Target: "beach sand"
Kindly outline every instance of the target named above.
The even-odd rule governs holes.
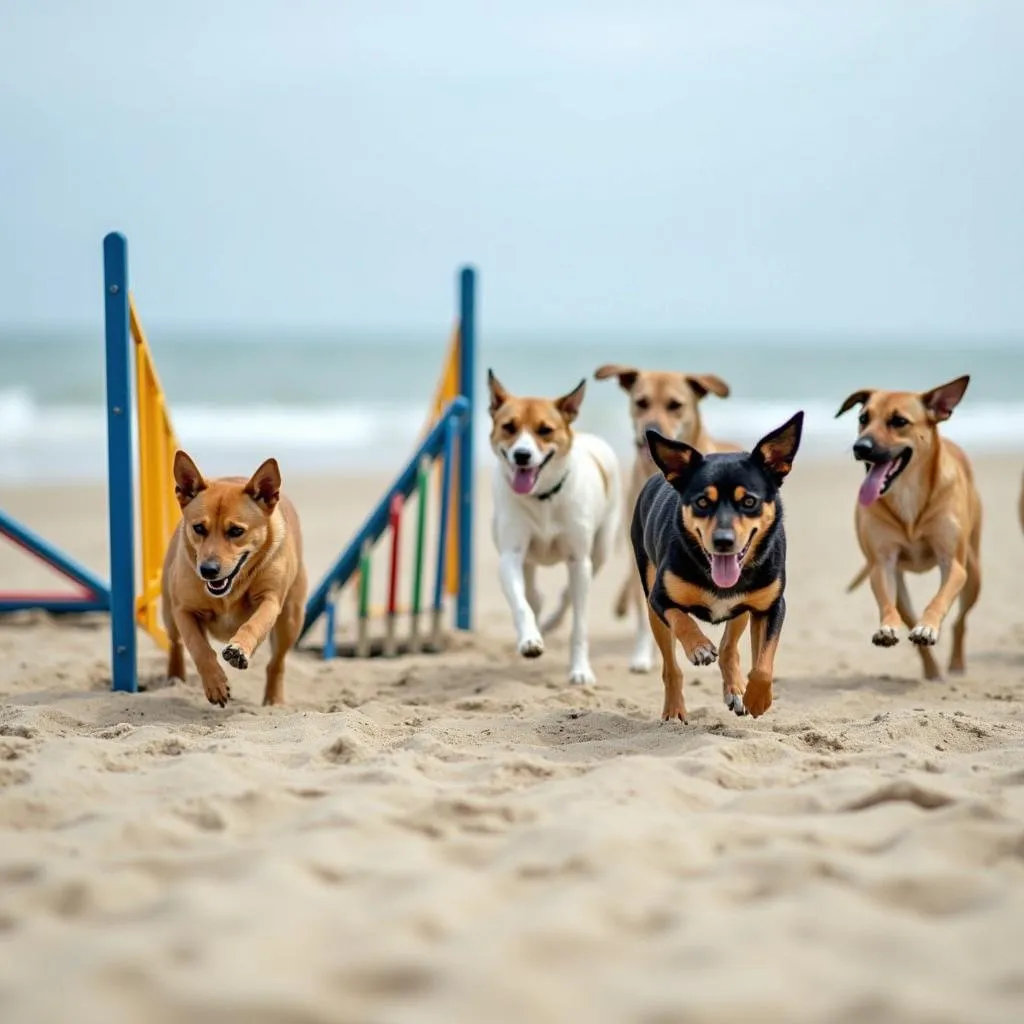
[[[326,663],[306,651],[290,656],[284,708],[262,709],[264,651],[248,674],[232,673],[233,702],[224,711],[207,705],[193,671],[186,686],[161,686],[163,656],[140,634],[144,694],[110,694],[108,620],[22,615],[0,622],[0,1019],[6,1024],[181,1021],[256,1024],[335,1022],[817,1022],[1010,1022],[1024,1019],[1024,540],[1017,518],[1020,458],[975,459],[985,510],[982,597],[969,622],[966,677],[924,683],[913,647],[872,648],[876,609],[867,586],[848,596],[843,589],[861,565],[851,523],[860,470],[850,461],[798,464],[785,489],[789,542],[789,611],[778,657],[775,705],[761,720],[737,719],[722,707],[718,668],[686,669],[690,725],[660,723],[661,678],[627,673],[633,624],[612,619],[613,596],[628,566],[625,540],[596,582],[591,619],[594,689],[567,686],[567,625],[537,662],[517,658],[490,538],[488,474],[479,476],[477,631],[440,656]],[[58,488],[3,492],[2,506],[106,576],[105,503],[100,489]],[[315,581],[382,491],[382,480],[285,480],[304,520],[307,564]],[[0,543],[3,587],[36,586],[45,579],[18,553]],[[937,584],[935,576],[911,581],[918,611]],[[551,571],[541,576],[549,602],[563,581]]]

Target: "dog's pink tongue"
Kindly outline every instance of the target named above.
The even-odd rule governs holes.
[[[512,487],[515,493],[522,495],[529,494],[533,489],[536,483],[538,472],[536,468],[516,468],[512,482]]]
[[[714,582],[718,587],[727,588],[734,586],[739,579],[741,570],[739,555],[711,555],[711,574]]]
[[[870,469],[861,485],[859,492],[859,501],[862,506],[869,506],[880,497],[885,481],[886,474],[891,465],[891,461],[875,465]]]

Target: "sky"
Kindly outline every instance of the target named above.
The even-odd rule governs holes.
[[[133,288],[148,323],[186,325],[417,328],[450,323],[456,268],[468,261],[481,271],[481,324],[497,329],[734,330],[869,334],[1024,335],[1024,4],[1016,0],[683,0],[608,3],[603,0],[362,0],[174,0],[0,0],[0,323],[91,325],[101,318],[101,240],[107,230],[122,230],[129,239]]]

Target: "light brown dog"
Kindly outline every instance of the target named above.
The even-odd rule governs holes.
[[[901,620],[910,629],[909,638],[919,648],[925,679],[938,679],[942,675],[931,651],[954,599],[959,596],[959,614],[955,622],[949,671],[957,673],[965,670],[964,640],[967,615],[978,599],[981,584],[980,563],[981,504],[968,458],[957,445],[939,435],[938,424],[948,419],[967,389],[968,375],[923,393],[861,390],[850,395],[839,408],[837,418],[855,405],[862,406],[859,435],[852,448],[856,458],[865,463],[866,475],[861,487],[855,517],[858,540],[868,563],[847,589],[852,590],[868,577],[879,608],[880,624],[871,641],[884,648],[896,644]],[[941,585],[919,620],[914,616],[904,578],[904,572],[925,573],[938,566]]]
[[[624,523],[630,523],[637,498],[646,481],[658,471],[647,444],[646,430],[652,426],[664,437],[685,442],[704,454],[741,450],[736,444],[711,439],[704,427],[700,412],[700,401],[710,393],[726,399],[730,393],[729,385],[716,375],[644,370],[620,364],[604,364],[594,372],[595,379],[602,380],[614,377],[629,396],[629,410],[636,453],[628,485]],[[614,609],[616,617],[624,618],[632,602],[637,618],[637,633],[629,667],[632,672],[648,672],[653,667],[653,642],[648,624],[647,606],[641,582],[632,566],[620,590]]]
[[[246,669],[256,650],[269,633],[273,651],[267,667],[263,704],[284,704],[284,660],[302,628],[307,585],[298,515],[289,500],[280,493],[281,479],[276,459],[267,459],[248,481],[240,477],[205,480],[191,458],[183,451],[176,452],[173,467],[176,494],[183,515],[169,543],[162,576],[163,618],[171,642],[167,674],[170,679],[184,681],[186,647],[201,677],[206,698],[223,708],[230,696],[227,676],[206,636],[227,643],[220,655],[236,669]]]

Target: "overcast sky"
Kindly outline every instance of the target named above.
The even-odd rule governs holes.
[[[450,322],[453,271],[467,259],[481,268],[484,322],[493,328],[635,327],[1011,333],[1024,332],[1024,3],[1019,0],[635,0],[614,4],[596,0],[361,0],[173,0],[0,0],[0,321],[94,323],[100,313],[100,238],[115,227],[129,235],[134,282],[147,321],[241,324],[424,326]]]

